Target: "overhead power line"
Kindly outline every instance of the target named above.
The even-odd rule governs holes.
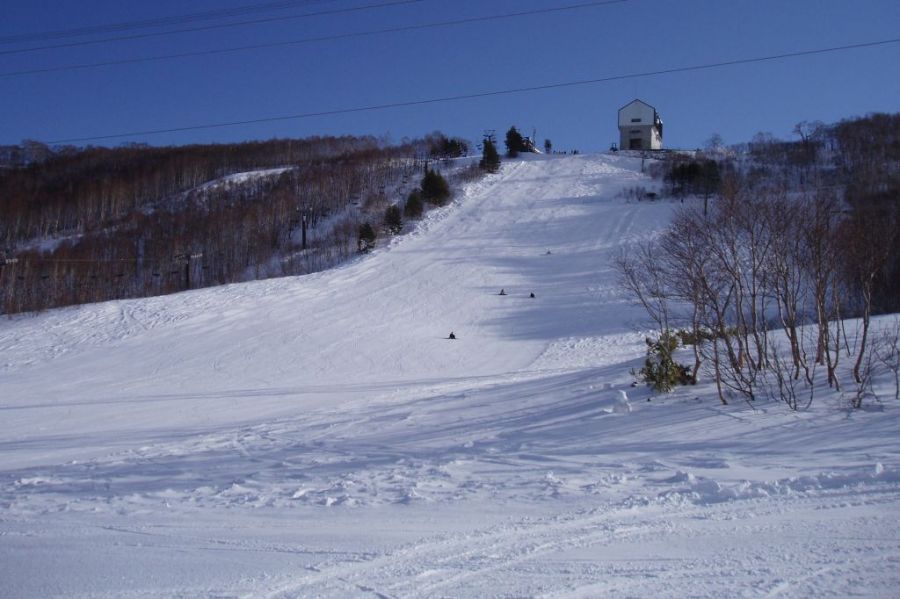
[[[77,28],[0,36],[0,44],[10,44],[69,38],[90,35],[183,24],[201,21],[235,17],[249,14],[270,12],[289,9],[301,5],[334,2],[338,0],[280,0],[271,2],[247,5],[224,9],[182,14],[143,20],[138,20],[104,24],[90,25]]]
[[[277,42],[273,42],[216,49],[108,61],[75,65],[42,68],[0,73],[0,79],[26,75],[84,69],[167,60],[181,58],[212,55],[305,44],[362,37],[472,24],[482,22],[502,20],[527,16],[555,13],[600,7],[627,2],[630,0],[601,0],[564,6],[475,17],[445,21],[386,28],[368,31],[328,35]]]
[[[50,144],[56,144],[80,142],[211,129],[253,124],[284,121],[373,111],[387,109],[417,106],[523,93],[612,82],[622,80],[720,68],[747,64],[767,62],[793,58],[882,46],[900,43],[900,38],[890,39],[784,53],[765,56],[678,67],[588,79],[457,95],[329,110],[210,124],[186,126],[84,137],[62,139],[46,142]]]
[[[131,35],[91,40],[76,41],[52,45],[39,46],[21,49],[7,50],[0,51],[0,55],[10,55],[27,53],[44,50],[57,49],[150,38],[176,34],[203,31],[301,19],[330,15],[343,14],[396,6],[420,3],[427,0],[393,0],[388,2],[352,7],[311,12],[294,15],[288,15],[209,25],[158,32]]]

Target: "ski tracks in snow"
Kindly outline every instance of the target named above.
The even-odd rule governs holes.
[[[737,594],[744,596],[815,596],[859,592],[866,595],[888,597],[900,575],[885,578],[879,574],[900,556],[900,540],[878,532],[883,525],[896,530],[887,514],[856,518],[859,537],[852,543],[821,514],[831,512],[846,518],[846,501],[856,493],[848,490],[776,502],[753,500],[718,505],[652,504],[643,506],[615,505],[559,512],[551,516],[516,518],[496,525],[429,538],[353,562],[325,562],[269,589],[265,596],[275,598],[310,596],[341,596],[358,588],[386,597],[420,598],[452,596],[511,597],[522,596],[570,597],[627,596],[683,597],[687,588],[692,588],[691,596],[712,598]],[[900,489],[875,491],[871,505],[896,506],[900,500]],[[822,522],[815,525],[816,536],[808,537],[803,532],[812,513]],[[808,566],[818,563],[817,576],[810,576]],[[866,563],[870,550],[879,556]]]

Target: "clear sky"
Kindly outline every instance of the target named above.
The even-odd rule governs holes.
[[[178,25],[54,39],[9,43],[12,36],[266,4],[274,0],[6,0],[0,22],[0,144],[15,144],[26,138],[47,141],[248,120],[562,83],[900,38],[900,0],[623,0],[612,4],[505,19],[244,51],[78,70],[9,76],[11,72],[329,36],[581,4],[589,0],[421,0],[375,9],[305,18],[287,18],[299,14],[394,2],[398,0],[301,0],[287,3],[288,7]],[[787,139],[794,124],[807,119],[830,122],[875,111],[900,112],[900,42],[889,45],[759,63],[400,108],[80,143],[111,145],[132,141],[161,145],[323,135],[370,134],[398,140],[436,130],[478,141],[484,128],[503,132],[512,124],[529,134],[536,129],[539,143],[549,137],[557,149],[601,150],[617,139],[616,110],[637,96],[656,107],[665,122],[665,146],[688,148],[700,147],[715,132],[728,143],[746,141],[761,130]],[[28,48],[274,17],[271,22],[28,52],[11,52]]]

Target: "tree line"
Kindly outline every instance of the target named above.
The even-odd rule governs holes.
[[[49,150],[41,159],[0,171],[0,311],[12,313],[94,301],[151,295],[258,278],[311,272],[329,267],[356,252],[359,223],[383,211],[392,196],[416,185],[427,161],[467,152],[464,142],[435,133],[424,138],[392,144],[370,137],[323,137],[234,144],[173,147],[122,147]],[[229,175],[250,172],[249,176],[230,179]]]
[[[641,303],[659,328],[659,336],[648,340],[648,358],[641,373],[658,390],[696,381],[705,372],[714,380],[722,403],[737,395],[751,401],[761,396],[775,397],[796,410],[811,401],[820,375],[831,388],[847,393],[856,408],[872,393],[872,376],[879,362],[896,371],[896,333],[872,333],[871,316],[900,310],[900,115],[878,115],[828,125],[803,123],[797,126],[800,142],[783,142],[764,135],[722,160],[714,190],[700,186],[713,197],[707,206],[683,206],[660,238],[625,251],[615,260],[623,285]],[[671,160],[662,171],[669,180],[693,171],[701,179],[711,157],[699,156]],[[679,345],[690,346],[694,360],[689,366],[676,363],[672,356]],[[697,169],[684,168],[693,161]]]

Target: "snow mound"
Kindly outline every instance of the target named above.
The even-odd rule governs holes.
[[[882,464],[878,463],[871,468],[849,473],[826,472],[810,476],[791,477],[768,482],[746,480],[731,484],[723,484],[709,478],[681,471],[665,481],[677,487],[658,494],[661,502],[684,501],[700,505],[777,496],[807,495],[831,491],[860,490],[868,486],[881,484],[900,489],[900,469],[894,468],[886,469]]]

